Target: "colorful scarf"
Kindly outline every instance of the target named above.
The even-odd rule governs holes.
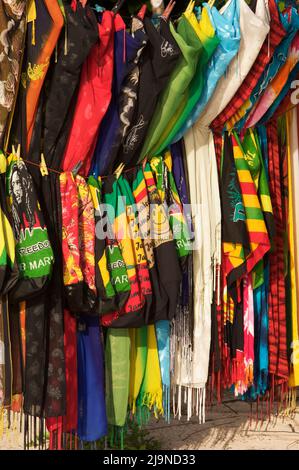
[[[214,7],[208,10],[211,21],[216,30],[216,34],[219,40],[219,44],[215,51],[206,68],[204,81],[205,86],[198,102],[193,110],[191,115],[183,127],[173,140],[177,141],[184,136],[189,128],[197,122],[213,93],[219,80],[224,74],[228,66],[239,50],[240,42],[240,26],[239,19],[240,13],[239,6],[239,2],[235,0],[229,0],[220,12]]]
[[[88,174],[95,145],[98,130],[110,102],[112,91],[113,66],[114,22],[113,13],[109,11],[105,11],[98,26],[98,41],[91,49],[89,54],[82,68],[78,95],[72,125],[70,130],[63,160],[63,170],[72,171],[77,165],[81,165],[79,171],[84,177]],[[82,138],[82,133],[84,129],[84,138]]]
[[[216,34],[208,12],[209,7],[208,5],[203,8],[200,20],[198,22],[190,6],[192,7],[192,2],[190,2],[189,6],[185,12],[184,15],[193,28],[202,46],[202,51],[199,51],[199,57],[194,75],[189,85],[182,96],[182,102],[176,113],[174,113],[166,127],[160,140],[155,154],[158,155],[173,141],[173,139],[184,124],[193,110],[200,97],[204,87],[204,77],[205,69],[210,59],[219,43],[219,40]]]
[[[159,141],[163,138],[163,134],[169,123],[177,111],[181,112],[186,103],[186,99],[184,99],[185,93],[196,71],[197,64],[201,56],[203,49],[201,42],[192,27],[187,18],[183,15],[179,20],[177,30],[177,32],[171,23],[170,28],[172,34],[182,53],[182,57],[177,63],[176,67],[169,78],[168,86],[164,90],[160,98],[143,146],[139,160],[140,161],[145,157],[155,155],[159,147]]]
[[[281,22],[277,5],[275,0],[269,0],[268,2],[270,21],[270,30],[254,63],[245,79],[233,98],[226,106],[222,112],[216,117],[212,123],[211,128],[215,130],[222,131],[225,125],[242,105],[249,98],[265,69],[271,60],[275,50],[287,33]]]
[[[105,352],[105,382],[106,390],[105,394],[106,398],[106,408],[108,425],[123,427],[126,421],[130,384],[130,338],[128,329],[117,329],[109,328],[107,332]]]

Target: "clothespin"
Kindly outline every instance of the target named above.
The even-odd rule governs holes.
[[[82,161],[80,160],[75,166],[72,171],[72,173],[75,177],[77,175],[82,165]]]
[[[147,4],[143,5],[137,15],[138,16],[133,16],[132,23],[132,33],[134,33],[138,30],[143,28],[143,22],[145,14],[147,9]]]
[[[147,163],[147,157],[145,157],[142,162],[142,169],[144,172],[145,168],[145,167]]]
[[[209,0],[208,3],[208,4],[210,7],[211,8],[212,8],[215,2],[215,0]]]
[[[41,152],[40,167],[40,171],[42,176],[48,176],[48,171],[46,163],[44,156],[43,152],[42,154]]]
[[[119,178],[121,175],[125,167],[125,164],[123,163],[121,163],[117,168],[114,173],[114,174],[117,180],[118,178],[119,180]]]
[[[20,157],[21,147],[19,143],[16,150],[16,148],[13,144],[12,147],[12,151],[13,155],[17,156],[17,164],[19,167],[20,161]]]
[[[32,23],[32,31],[31,36],[32,34],[31,44],[34,45],[36,44],[35,29],[35,24],[37,16],[37,14],[35,0],[30,0],[28,7],[27,14],[27,23],[33,22]]]
[[[117,14],[125,2],[125,0],[118,0],[115,6],[112,10],[115,15]]]
[[[188,12],[192,13],[194,9],[195,4],[195,0],[191,0],[188,5],[186,9],[186,12]]]
[[[161,18],[165,20],[166,21],[168,21],[172,11],[173,10],[176,3],[175,0],[171,0],[165,9],[162,15],[161,14]]]
[[[98,13],[103,13],[105,10],[106,9],[98,4],[95,4],[94,7],[90,7],[93,9]]]
[[[139,19],[140,18],[142,21],[144,18],[147,10],[147,6],[145,3],[141,8],[137,15]]]

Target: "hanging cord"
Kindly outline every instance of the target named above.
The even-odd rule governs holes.
[[[147,158],[145,158],[142,162],[138,164],[133,167],[126,169],[123,170],[122,173],[128,173],[136,170],[136,168],[144,167],[144,165],[147,160]],[[298,106],[298,104],[297,104],[290,107],[281,113],[276,116],[274,116],[267,122],[272,122],[273,120],[277,120],[277,119],[285,114]],[[39,168],[41,167],[40,163],[36,163],[23,158],[22,160],[27,164],[32,165]],[[53,169],[54,168],[47,167],[47,170],[54,173],[59,175],[64,173],[68,171],[61,171]],[[113,176],[113,174],[109,174],[111,175],[105,175],[99,177],[103,179]],[[5,151],[4,152],[7,156],[12,152]],[[85,177],[86,180],[88,180],[88,177]],[[234,128],[230,129],[234,131]],[[251,127],[257,127],[255,126],[257,125],[253,126]]]
[[[143,161],[142,163],[138,164],[135,166],[134,167],[123,170],[122,173],[127,173],[135,170],[145,164],[144,163]],[[40,168],[41,166],[41,164],[40,163],[36,163],[23,158],[21,160],[27,164]],[[68,172],[68,170],[64,171],[60,171],[49,167],[47,167],[47,170],[54,173],[59,175],[64,173]],[[100,178],[107,178],[113,176],[113,173],[109,175],[100,176]],[[11,152],[7,152],[7,150],[5,153],[7,156],[11,154]],[[86,180],[88,180],[88,177],[85,177]]]

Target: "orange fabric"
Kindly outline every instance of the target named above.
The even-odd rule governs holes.
[[[44,81],[49,65],[51,56],[58,40],[62,28],[64,24],[64,19],[57,0],[43,0],[53,21],[53,26],[48,37],[41,50],[38,60],[34,66],[40,66],[42,71],[41,75],[38,79],[32,80],[31,79],[27,86],[26,103],[26,113],[27,135],[27,151],[28,151],[32,135],[37,108],[39,97]]]

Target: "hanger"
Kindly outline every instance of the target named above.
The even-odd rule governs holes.
[[[82,165],[82,161],[80,160],[71,171],[74,176],[76,176],[78,173]]]
[[[125,2],[125,0],[118,0],[115,6],[113,7],[112,12],[115,14],[117,14]]]

